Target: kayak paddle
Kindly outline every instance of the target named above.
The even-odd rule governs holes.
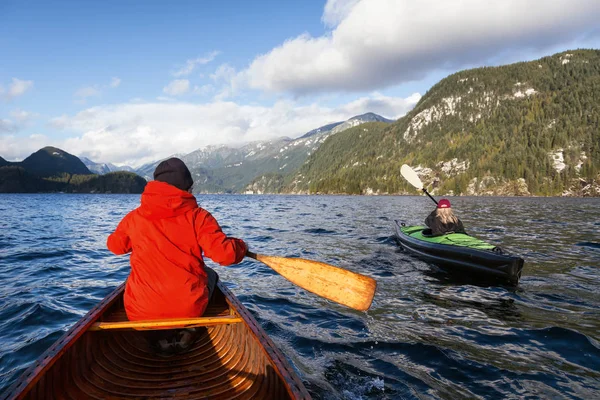
[[[376,281],[372,278],[324,263],[300,258],[291,258],[262,255],[247,251],[247,256],[265,264],[293,283],[315,294],[335,302],[360,311],[366,311],[371,305],[377,285]]]
[[[434,201],[437,206],[438,202],[428,193],[421,180],[416,173],[409,165],[403,164],[401,168],[401,173],[404,178],[412,185],[419,190],[421,190],[430,198]]]

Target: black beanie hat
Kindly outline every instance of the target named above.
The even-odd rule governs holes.
[[[183,161],[178,158],[170,158],[160,163],[154,171],[154,180],[164,182],[176,187],[181,190],[186,191],[193,185],[193,180],[189,170]]]

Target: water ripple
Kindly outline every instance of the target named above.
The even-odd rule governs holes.
[[[599,237],[600,203],[598,199],[461,198],[451,199],[469,232],[526,258],[522,281],[517,289],[449,274],[398,249],[392,235],[393,219],[420,225],[433,206],[424,197],[296,196],[233,196],[201,195],[197,200],[219,220],[226,233],[245,239],[255,253],[314,259],[376,277],[379,289],[369,312],[352,311],[300,289],[261,263],[248,259],[238,265],[224,268],[209,262],[287,356],[315,399],[328,399],[593,398],[600,398],[600,276]],[[139,204],[139,196],[121,195],[2,195],[0,231],[0,392],[76,321],[128,276],[128,257],[115,257],[105,249],[106,237],[126,213]]]

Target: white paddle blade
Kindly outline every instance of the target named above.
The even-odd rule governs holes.
[[[414,170],[409,166],[405,164],[403,164],[401,168],[401,173],[404,178],[412,185],[416,188],[420,190],[422,190],[424,186],[422,182]]]
[[[256,259],[268,266],[293,283],[315,294],[335,302],[360,311],[365,311],[371,306],[376,289],[376,281],[372,278],[324,263],[298,258],[287,258],[257,254]]]

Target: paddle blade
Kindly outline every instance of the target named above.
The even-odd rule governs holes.
[[[366,311],[371,305],[376,289],[376,281],[369,277],[324,263],[298,258],[289,258],[256,254],[256,259],[268,266],[293,283],[315,294],[335,302],[360,311]]]
[[[416,188],[420,190],[422,190],[424,186],[422,182],[414,170],[409,166],[405,164],[403,164],[401,168],[401,173],[404,178],[412,185]]]

